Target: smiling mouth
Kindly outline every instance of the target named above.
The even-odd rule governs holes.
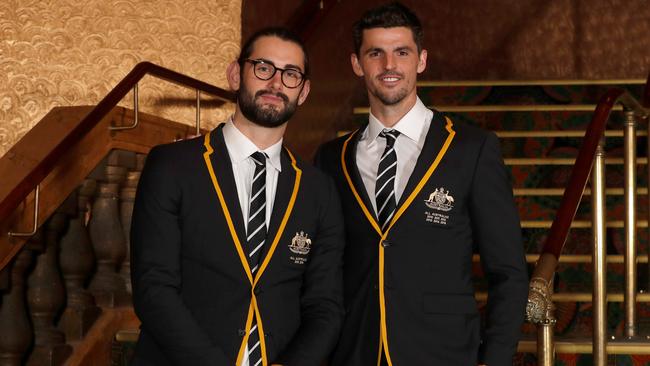
[[[391,83],[396,82],[402,79],[401,75],[391,74],[381,74],[378,79],[383,82],[386,82]]]

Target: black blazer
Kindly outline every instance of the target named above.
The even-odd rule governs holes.
[[[436,111],[415,168],[397,205],[398,209],[388,229],[382,233],[356,165],[356,146],[364,128],[323,145],[316,156],[317,165],[334,178],[341,197],[346,226],[346,247],[344,257],[344,293],[346,314],[342,335],[330,362],[335,366],[362,366],[377,365],[379,352],[386,349],[390,365],[404,366],[417,365],[476,365],[478,358],[491,366],[510,365],[515,352],[525,307],[528,283],[520,226],[507,171],[502,161],[496,136],[474,127],[454,123]],[[473,246],[478,247],[485,275],[489,280],[488,323],[483,335],[479,334],[480,323],[471,275]]]
[[[241,358],[254,311],[260,314],[259,327],[264,364],[307,365],[319,366],[332,350],[338,338],[343,316],[342,297],[342,256],[344,244],[342,219],[338,197],[331,179],[314,168],[293,157],[287,150],[283,150],[275,200],[266,243],[256,277],[252,277],[242,246],[246,236],[231,165],[220,127],[203,137],[155,147],[149,155],[138,186],[131,233],[134,310],[142,322],[140,338],[135,351],[133,365],[234,365]]]

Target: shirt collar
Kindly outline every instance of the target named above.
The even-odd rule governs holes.
[[[250,157],[250,155],[257,151],[260,151],[266,154],[271,165],[274,168],[279,172],[281,171],[281,152],[283,139],[281,139],[276,143],[266,149],[261,150],[236,127],[232,121],[232,115],[226,122],[223,129],[224,140],[233,163],[238,164],[243,162]]]
[[[426,107],[418,96],[415,104],[392,128],[415,142],[420,141],[421,134],[424,132],[427,121],[432,118],[433,112]],[[371,110],[369,117],[369,123],[364,136],[372,141],[376,140],[379,135],[386,127],[373,115]]]

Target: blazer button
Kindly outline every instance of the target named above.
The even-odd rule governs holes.
[[[245,336],[246,333],[244,329],[238,329],[238,335],[241,337]]]
[[[254,291],[255,294],[258,295],[262,293],[263,292],[262,289],[258,288],[255,288]]]
[[[390,241],[386,240],[382,240],[381,243],[382,246],[386,248],[387,247],[389,247],[393,244]]]
[[[379,288],[378,284],[374,284],[373,287],[375,290],[378,290]]]

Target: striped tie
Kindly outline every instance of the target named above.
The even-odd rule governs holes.
[[[395,142],[399,134],[397,130],[389,130],[385,129],[378,136],[386,138],[386,146],[379,163],[375,189],[375,195],[378,219],[383,232],[394,215],[396,207],[396,202],[394,189],[395,183],[395,179],[397,168],[397,156],[394,147]]]
[[[253,176],[250,200],[250,206],[247,230],[247,248],[249,265],[254,278],[259,265],[260,254],[264,245],[267,233],[266,224],[266,156],[260,152],[251,153],[251,158],[255,164],[255,171]],[[262,357],[260,343],[260,337],[255,316],[254,316],[248,340],[248,358],[250,366],[259,366],[262,362]]]

